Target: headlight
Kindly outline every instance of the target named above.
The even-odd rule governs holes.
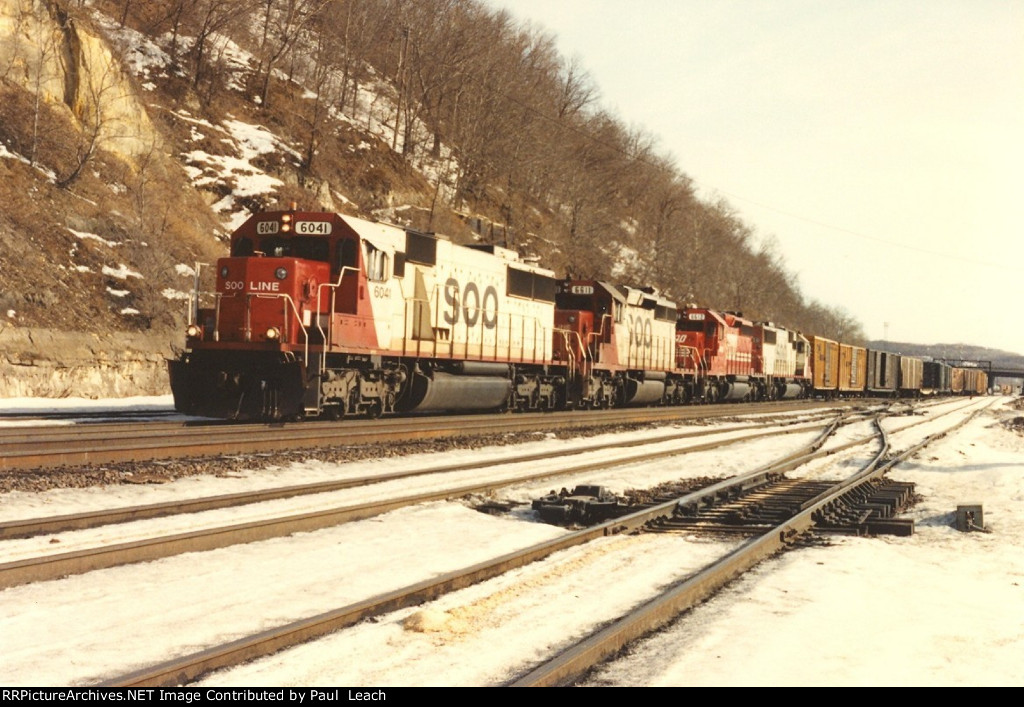
[[[202,328],[197,325],[193,324],[188,326],[186,330],[186,334],[188,338],[201,339],[202,337]]]
[[[269,327],[266,332],[266,338],[269,340],[278,340],[280,337],[280,332],[278,328],[274,327]]]
[[[220,270],[220,274],[222,278],[227,278],[228,274],[228,268],[227,266],[223,266]]]
[[[283,267],[278,267],[275,272],[275,277],[280,280],[284,280],[288,274],[287,269]]]

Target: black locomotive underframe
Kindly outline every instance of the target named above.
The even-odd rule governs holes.
[[[239,351],[234,348],[190,351],[169,364],[176,409],[186,414],[239,420],[287,420],[314,417],[376,416],[406,412],[532,411],[616,407],[626,405],[674,405],[767,397],[764,381],[656,372],[593,369],[583,376],[565,366],[415,358],[347,353],[321,354],[311,350],[308,364],[299,351]],[[723,396],[723,391],[744,389],[750,392]]]

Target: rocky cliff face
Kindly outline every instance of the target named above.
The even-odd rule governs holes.
[[[396,152],[388,127],[397,110],[389,87],[368,74],[352,85],[349,101],[353,115],[337,113],[306,87],[313,74],[298,60],[294,72],[271,71],[275,100],[267,103],[253,94],[252,81],[264,67],[255,53],[261,44],[245,17],[222,17],[221,32],[205,36],[205,69],[200,73],[195,51],[202,13],[176,19],[171,33],[152,12],[154,3],[105,0],[0,0],[0,283],[0,396],[107,396],[169,393],[164,360],[183,342],[185,303],[196,263],[212,263],[225,254],[226,233],[253,211],[295,201],[310,209],[327,208],[457,234],[462,218],[433,209],[438,190]],[[199,3],[208,10],[235,4]],[[432,174],[440,165],[429,159]]]
[[[132,170],[139,157],[154,151],[160,140],[134,87],[104,40],[78,24],[54,0],[0,0],[0,79],[31,94],[30,99],[67,115],[67,122],[87,137],[86,143],[119,157]],[[164,359],[171,353],[167,333],[150,335],[113,332],[107,335],[15,326],[16,310],[6,307],[0,313],[0,397],[40,396],[47,397],[77,396],[96,397],[166,393],[168,388]],[[75,287],[56,292],[38,279],[39,292],[21,292],[23,298],[47,296],[55,300],[47,306],[62,307],[60,297],[73,296]],[[9,274],[25,261],[15,258],[9,263],[0,258]],[[40,254],[40,247],[30,246],[34,256]],[[51,258],[47,265],[59,267]],[[9,292],[4,298],[15,301]]]
[[[37,329],[7,327],[0,329],[0,397],[79,397],[94,398],[165,394],[169,392],[165,358],[172,352],[159,338],[140,335],[100,335]]]
[[[53,0],[0,0],[0,72],[5,78],[37,96],[39,100],[64,106],[84,132],[95,134],[96,141],[109,151],[129,160],[151,151],[157,143],[157,135],[133,86],[104,40],[79,25]]]

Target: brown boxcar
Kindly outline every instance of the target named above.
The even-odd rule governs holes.
[[[986,395],[988,392],[988,375],[986,371],[978,370],[977,373],[975,393],[981,395]]]
[[[951,390],[953,394],[966,395],[987,394],[988,390],[988,372],[974,367],[956,367],[952,369],[952,379]]]
[[[851,396],[864,393],[866,385],[867,363],[867,350],[862,347],[844,344],[839,344],[839,376],[838,389],[841,394]]]
[[[812,350],[812,380],[815,394],[831,397],[837,394],[839,381],[839,344],[832,340],[814,336],[809,337]]]
[[[974,368],[964,368],[965,372],[964,389],[963,394],[972,395],[977,392],[978,384],[978,370]]]
[[[953,394],[960,395],[964,394],[968,392],[966,388],[967,369],[960,367],[953,367],[951,370],[951,387],[950,389]]]
[[[900,357],[900,365],[899,386],[900,394],[904,396],[915,397],[920,396],[923,384],[923,360],[919,358],[905,355]]]

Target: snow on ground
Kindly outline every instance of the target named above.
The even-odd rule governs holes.
[[[890,474],[895,479],[914,483],[923,500],[910,512],[917,525],[914,537],[836,538],[832,546],[809,548],[772,560],[665,631],[633,648],[629,656],[592,677],[590,685],[631,685],[1024,686],[1024,557],[1019,549],[1024,541],[1024,438],[998,425],[994,414],[981,417],[959,433],[934,444]],[[988,533],[962,533],[952,528],[957,505],[982,503]]]
[[[214,130],[227,136],[221,141],[234,146],[238,156],[214,155],[202,150],[194,150],[183,155],[189,175],[196,187],[212,187],[222,184],[231,184],[231,191],[213,206],[214,210],[224,215],[228,222],[228,230],[234,230],[251,215],[246,211],[237,209],[237,199],[270,194],[284,184],[281,180],[268,174],[253,163],[256,158],[266,155],[285,153],[298,160],[299,154],[262,126],[250,124],[234,119],[226,119],[219,127],[211,126]]]
[[[6,494],[0,509],[0,521],[84,512],[106,508],[155,503],[291,485],[309,484],[339,479],[422,471],[454,464],[496,464],[485,468],[414,479],[403,479],[325,494],[277,500],[248,507],[194,514],[184,520],[164,519],[150,522],[165,524],[198,523],[210,517],[217,522],[241,522],[272,511],[305,512],[316,508],[371,502],[383,497],[431,491],[509,475],[510,466],[499,464],[511,454],[564,453],[579,450],[569,463],[578,464],[589,458],[604,460],[636,454],[636,447],[591,452],[592,447],[622,439],[621,434],[610,433],[577,439],[559,439],[550,434],[538,434],[538,441],[476,449],[463,449],[337,464],[307,458],[290,464],[222,476],[208,475],[185,477],[167,483],[148,485],[129,484],[103,487],[56,489],[40,493],[14,491]],[[686,455],[660,461],[588,474],[587,478],[619,492],[637,484],[652,484],[697,474]],[[713,435],[725,439],[750,434],[752,428],[716,433],[713,428],[702,426],[663,426],[630,433],[629,440],[648,439],[652,450],[681,448],[709,441]],[[728,449],[701,458],[704,473],[719,475],[737,473],[744,462]],[[525,503],[551,489],[571,482],[561,478],[548,479],[527,483],[504,492],[505,497]],[[561,470],[567,462],[557,459],[548,463],[536,461],[518,465],[518,475],[526,476],[550,468],[553,473]],[[816,435],[815,430],[788,437],[788,442],[765,440],[755,443],[770,452],[782,443],[794,447]],[[700,432],[700,437],[678,440],[659,440],[690,432]],[[158,401],[151,409],[137,401],[132,408],[160,410]]]
[[[169,412],[174,410],[173,398],[170,394],[157,396],[139,396],[123,398],[94,399],[75,397],[55,398],[22,397],[0,398],[0,413],[10,414],[15,413],[71,413],[80,412],[84,413],[103,412]],[[45,421],[33,420],[32,425],[47,424]],[[6,426],[11,422],[4,420],[0,424]]]
[[[97,242],[111,248],[120,247],[121,243],[109,240],[92,233],[79,231],[69,228],[66,229],[73,234],[77,238],[81,240],[87,240]]]
[[[900,466],[892,477],[916,483],[923,500],[913,511],[918,533],[909,538],[835,538],[831,546],[806,548],[776,558],[593,677],[590,684],[649,685],[1024,685],[1024,558],[1018,550],[1024,540],[1024,439],[998,424],[997,417],[1017,414],[1000,407]],[[565,532],[528,519],[527,512],[494,518],[457,503],[436,503],[312,533],[104,571],[0,591],[0,685],[85,684],[178,654],[310,615],[439,574]],[[210,685],[492,685],[508,680],[548,649],[585,633],[650,593],[716,557],[728,544],[696,536],[610,537],[417,608],[396,612],[314,643],[206,679]],[[161,486],[77,490],[44,494],[6,494],[0,507],[7,518],[45,513],[32,504],[50,498],[47,514],[94,506],[108,495],[125,496],[113,504],[152,501],[157,495],[299,482],[375,469],[382,472],[461,460],[501,458],[508,447],[344,465],[344,469],[312,460],[231,479],[199,478]],[[746,460],[784,453],[802,441],[802,434],[778,440],[743,444],[741,453],[688,455],[604,473],[598,484],[644,486],[653,479],[734,473]],[[963,503],[982,503],[989,533],[960,533],[952,528],[954,508]],[[523,446],[529,449],[564,449],[576,442],[546,438]],[[562,481],[526,485],[509,496],[525,498]],[[864,436],[866,424],[847,434]]]
[[[202,140],[204,128],[220,133],[226,132],[236,149],[237,156],[212,155],[198,150],[182,155],[195,187],[230,184],[231,192],[213,205],[229,231],[235,229],[250,215],[241,202],[246,197],[274,194],[283,183],[254,164],[253,159],[263,155],[284,154],[299,162],[302,156],[265,128],[230,119],[217,126],[206,121],[175,113],[193,124],[193,140]],[[396,152],[407,156],[426,178],[441,189],[443,195],[449,191],[459,168],[456,157],[446,143],[437,158],[428,150],[415,150],[408,154],[404,144],[406,125],[396,125],[397,95],[393,86],[379,78],[373,67],[365,66],[364,71],[369,78],[349,87],[356,93],[345,114],[338,110],[332,97],[326,96],[330,118],[373,135]],[[183,72],[171,59],[172,36],[168,33],[156,41],[96,11],[92,16],[102,27],[108,39],[120,47],[130,69],[145,90],[151,90],[159,78]],[[246,79],[259,61],[225,35],[214,32],[207,39],[209,53],[215,57],[227,87],[241,94],[245,93]],[[302,85],[313,70],[304,57],[306,53],[300,45],[288,74],[275,70],[276,79],[295,83],[303,89],[303,100],[312,101],[318,95]],[[429,145],[434,135],[418,120],[411,132],[416,145]],[[176,37],[179,56],[187,52],[196,38],[178,33]],[[323,85],[341,86],[344,73],[336,69]],[[1,145],[0,157],[16,157]],[[392,209],[384,209],[378,217],[393,217]],[[339,199],[351,203],[346,197],[334,192]],[[248,96],[255,104],[260,102],[257,96]]]

